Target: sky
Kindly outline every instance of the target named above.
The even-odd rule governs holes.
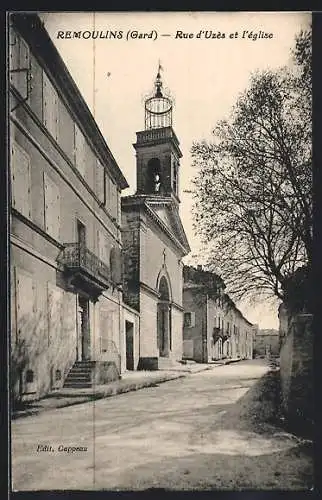
[[[123,194],[133,194],[136,189],[136,162],[133,144],[136,140],[136,132],[144,129],[144,97],[151,92],[160,60],[163,69],[162,76],[164,84],[174,98],[173,127],[179,140],[183,156],[180,165],[180,214],[192,251],[185,261],[191,264],[203,263],[201,256],[197,262],[193,256],[200,250],[201,244],[193,229],[191,213],[192,202],[191,181],[196,173],[191,165],[190,149],[193,141],[210,139],[216,121],[227,117],[239,94],[247,88],[252,72],[291,64],[290,50],[294,45],[295,35],[310,24],[312,14],[301,12],[146,12],[56,12],[40,14],[46,28],[94,116],[103,135],[130,186]],[[278,328],[276,306],[260,304],[255,305],[237,304],[251,322],[259,324],[260,328]],[[93,30],[98,31],[100,38],[88,38]],[[109,38],[110,32],[119,32],[120,38]],[[80,32],[81,38],[73,37],[73,32]]]

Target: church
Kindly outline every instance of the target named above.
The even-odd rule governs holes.
[[[191,250],[179,214],[179,185],[181,152],[178,139],[172,126],[173,102],[164,90],[159,66],[152,93],[145,101],[145,128],[137,132],[134,146],[136,153],[136,173],[137,185],[135,194],[122,197],[121,201],[122,213],[122,231],[124,278],[124,302],[140,313],[140,328],[139,339],[126,338],[126,353],[133,361],[131,369],[143,369],[154,370],[170,367],[182,359],[183,339],[183,310],[182,293],[183,259]]]

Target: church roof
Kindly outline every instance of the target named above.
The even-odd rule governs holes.
[[[122,210],[126,208],[132,208],[141,207],[149,217],[153,219],[157,224],[180,249],[185,256],[190,252],[190,246],[180,217],[178,208],[175,202],[171,198],[151,195],[129,195],[121,198],[122,204]]]

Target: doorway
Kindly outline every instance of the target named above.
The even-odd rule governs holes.
[[[83,361],[90,360],[91,356],[90,351],[90,328],[89,305],[89,300],[83,296],[79,295],[78,300],[78,337],[80,346],[79,359]]]
[[[168,283],[165,277],[163,276],[160,281],[159,288],[160,299],[158,303],[157,310],[157,337],[158,343],[159,355],[163,357],[168,357],[172,348],[172,330],[171,326],[172,321],[171,317],[171,313],[170,296]]]
[[[129,370],[134,370],[134,352],[133,348],[134,332],[134,327],[133,323],[129,321],[125,321],[126,341],[126,369]]]
[[[81,221],[77,219],[77,240],[80,247],[85,248],[86,244],[86,227]]]

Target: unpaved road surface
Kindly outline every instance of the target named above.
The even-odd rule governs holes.
[[[263,360],[252,360],[224,366],[152,387],[93,402],[55,410],[13,421],[12,426],[12,444],[13,490],[143,490],[151,488],[164,488],[174,490],[237,490],[252,489],[307,490],[313,486],[313,469],[311,445],[267,422],[272,413],[272,406],[267,399],[265,380],[268,368]],[[82,447],[83,450],[71,452],[67,447]],[[38,451],[47,444],[50,451]]]

